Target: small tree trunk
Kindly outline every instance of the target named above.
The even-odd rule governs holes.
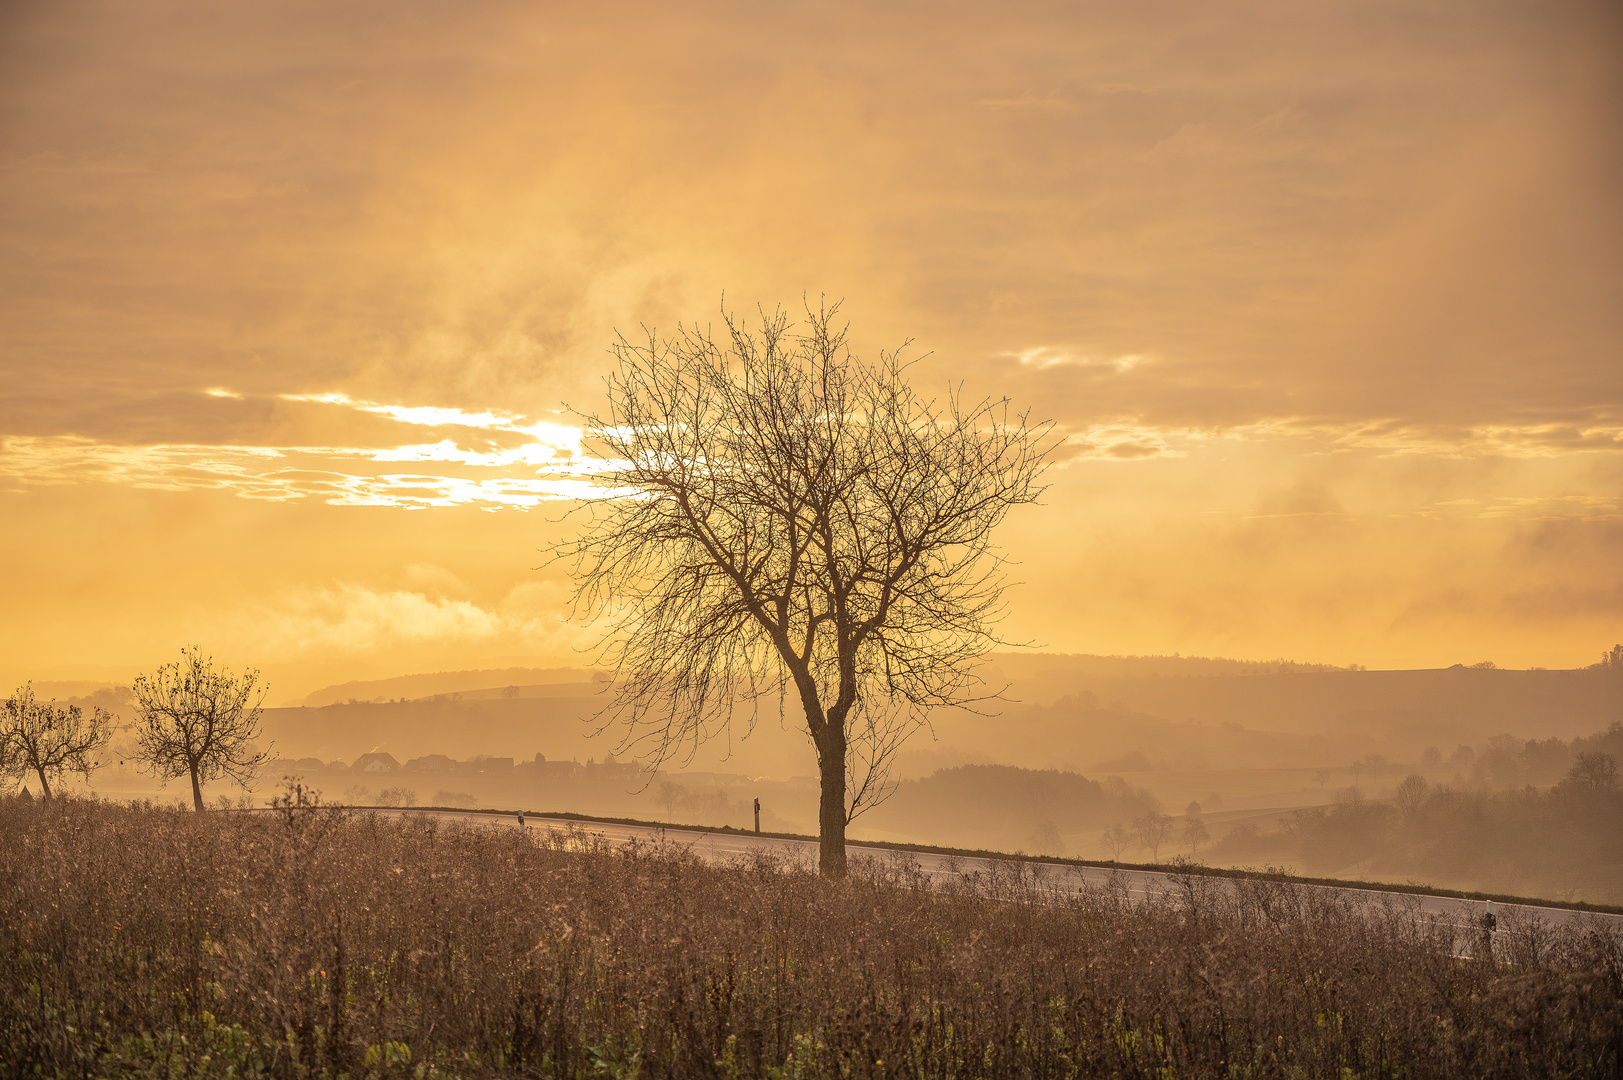
[[[846,794],[845,749],[843,745],[838,747],[820,748],[821,797],[819,818],[820,834],[819,870],[822,877],[842,880],[847,874],[846,835]]]
[[[37,768],[36,771],[39,778],[44,799],[50,799],[52,796],[51,790],[43,768]]]
[[[194,765],[190,771],[190,776],[194,800],[194,807],[196,812],[203,812],[205,808],[199,780],[197,767]]]

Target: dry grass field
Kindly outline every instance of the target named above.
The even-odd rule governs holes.
[[[0,802],[0,1069],[9,1076],[1073,1077],[1615,1077],[1623,1067],[1623,943],[1603,932],[1507,926],[1491,958],[1471,939],[1408,908],[1352,906],[1323,892],[1276,883],[1191,877],[1150,903],[1107,888],[1077,894],[1019,870],[937,891],[922,890],[906,863],[864,864],[844,883],[770,860],[717,868],[674,849],[596,847],[578,835],[471,829],[286,803],[274,813],[194,813],[60,798],[49,804]]]

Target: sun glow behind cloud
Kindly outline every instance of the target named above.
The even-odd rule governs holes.
[[[167,491],[220,490],[248,499],[278,501],[314,499],[330,505],[409,508],[472,506],[490,510],[534,508],[542,503],[627,494],[603,482],[619,466],[584,452],[582,429],[497,411],[378,403],[335,393],[277,395],[283,401],[326,405],[356,413],[383,416],[413,428],[431,428],[441,439],[384,446],[300,445],[114,444],[76,436],[14,436],[0,439],[0,480],[15,491],[32,486],[101,483]],[[1369,454],[1385,458],[1545,458],[1592,454],[1615,456],[1623,447],[1623,428],[1568,425],[1499,425],[1475,429],[1443,429],[1396,420],[1335,425],[1306,418],[1286,418],[1253,424],[1206,428],[1146,425],[1129,419],[1070,431],[1055,453],[1055,464],[1063,469],[1084,462],[1134,463],[1218,452],[1226,444],[1294,444],[1294,452],[1321,455]],[[1560,519],[1614,520],[1616,499],[1577,496],[1554,500],[1496,500],[1484,505],[1442,503],[1414,511],[1427,516],[1443,513],[1536,518],[1547,512]],[[208,397],[244,400],[244,395],[211,387]],[[511,441],[500,446],[490,436]]]
[[[0,476],[19,486],[110,482],[140,489],[229,491],[245,498],[278,501],[313,498],[338,506],[444,507],[469,504],[491,508],[529,508],[548,501],[577,499],[605,493],[590,477],[597,471],[582,461],[526,471],[508,455],[433,452],[437,447],[405,447],[376,450],[338,447],[244,447],[196,445],[122,446],[98,443],[73,436],[15,437],[0,441]],[[495,472],[518,469],[530,475],[452,475],[445,472],[371,472],[367,466],[406,461],[462,465]]]
[[[532,424],[522,423],[525,418],[497,411],[470,413],[459,409],[434,406],[406,406],[355,400],[343,393],[332,392],[319,394],[278,394],[281,400],[293,402],[309,402],[341,406],[362,412],[385,416],[407,424],[436,427],[453,426],[524,434],[548,445],[556,457],[580,453],[581,430],[573,427],[543,422]],[[209,390],[209,394],[225,393]]]
[[[16,486],[108,483],[155,490],[222,490],[250,499],[281,501],[314,498],[331,505],[421,508],[473,505],[489,509],[533,507],[548,501],[581,499],[609,491],[593,478],[607,470],[606,464],[582,454],[580,429],[497,412],[474,412],[431,406],[405,406],[354,400],[342,393],[279,395],[280,400],[324,404],[387,417],[412,426],[496,432],[520,440],[513,446],[471,447],[449,436],[434,442],[375,447],[347,446],[250,446],[189,444],[121,445],[74,436],[13,436],[0,441],[0,477]],[[242,400],[243,395],[215,388],[204,391],[209,397]],[[427,467],[411,472],[392,471],[386,467],[403,463]]]

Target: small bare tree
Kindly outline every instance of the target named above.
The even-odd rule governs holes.
[[[608,718],[622,720],[656,766],[730,730],[736,709],[747,708],[752,727],[763,699],[797,697],[820,768],[820,869],[828,877],[846,874],[846,825],[885,795],[892,756],[929,709],[983,701],[972,666],[994,643],[1003,578],[989,537],[1011,508],[1036,500],[1051,427],[1009,415],[1005,400],[929,400],[915,395],[896,352],[867,363],[850,354],[836,306],[810,310],[805,334],[794,335],[783,313],[763,314],[754,329],[722,311],[727,333],[720,341],[696,327],[668,339],[618,340],[606,414],[584,417],[589,439],[605,461],[603,494],[584,504],[591,520],[578,538],[553,549],[576,572],[576,615],[601,620],[616,681]]]
[[[88,716],[76,705],[61,707],[54,702],[39,702],[30,683],[19,689],[6,701],[0,714],[0,773],[13,780],[32,773],[38,777],[44,798],[52,797],[52,784],[59,784],[63,774],[74,773],[88,779],[92,771],[103,763],[94,758],[112,738],[113,716],[99,707],[93,707]]]
[[[1202,820],[1199,816],[1190,816],[1186,818],[1183,833],[1183,843],[1190,845],[1191,856],[1198,856],[1199,845],[1209,842],[1210,835]]]
[[[1151,852],[1152,862],[1159,863],[1159,848],[1172,836],[1176,820],[1169,815],[1158,812],[1150,812],[1136,819],[1133,823],[1133,833],[1140,846]]]
[[[189,775],[196,811],[204,811],[202,784],[224,777],[250,788],[259,767],[270,759],[269,748],[262,750],[256,745],[262,734],[259,722],[260,708],[268,688],[261,684],[259,671],[251,669],[239,674],[215,668],[212,657],[205,658],[196,645],[182,650],[182,661],[161,666],[154,673],[137,677],[133,686],[138,722],[140,756],[161,781]]]
[[[1579,754],[1567,773],[1566,782],[1569,787],[1598,791],[1611,791],[1618,786],[1618,766],[1615,758],[1603,752],[1596,751]]]
[[[1411,774],[1398,784],[1393,797],[1393,801],[1405,823],[1412,823],[1419,815],[1429,795],[1429,786],[1426,780],[1418,774]]]
[[[21,688],[6,701],[0,712],[0,782],[8,787],[26,775],[26,770],[21,764],[21,755],[9,733],[21,708],[20,700],[25,694],[32,695],[31,683]]]
[[[1105,845],[1111,850],[1113,861],[1120,861],[1123,852],[1132,843],[1133,835],[1127,826],[1121,823],[1116,823],[1102,833],[1102,839]]]

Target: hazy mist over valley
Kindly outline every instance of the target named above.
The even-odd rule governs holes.
[[[1140,863],[1180,855],[1215,865],[1276,865],[1325,876],[1421,881],[1438,886],[1623,903],[1623,850],[1616,849],[1623,809],[1615,783],[1596,805],[1566,817],[1525,800],[1555,798],[1582,753],[1602,753],[1623,761],[1623,666],[1521,671],[1482,665],[1411,671],[1351,670],[1281,661],[1247,662],[1191,657],[1102,657],[1034,653],[997,653],[980,669],[987,686],[1008,688],[983,714],[944,710],[913,734],[896,759],[894,794],[853,823],[852,837]],[[753,799],[761,799],[765,829],[805,834],[815,831],[817,792],[809,744],[790,714],[737,715],[731,739],[715,739],[651,775],[618,729],[592,719],[609,702],[610,680],[588,668],[509,668],[439,672],[333,685],[262,713],[276,753],[261,790],[290,774],[335,801],[564,811],[749,829]],[[1500,813],[1506,822],[1470,839],[1451,821],[1404,833],[1426,800],[1471,800],[1472,814]],[[1135,834],[1113,847],[1107,831],[1159,813],[1174,819],[1160,850],[1152,851]],[[94,789],[110,795],[165,795],[126,766],[97,774]],[[41,690],[80,691],[70,699],[127,713],[128,693],[120,688],[45,684]],[[391,771],[365,772],[362,755],[387,755]],[[1198,819],[1205,834],[1189,844],[1189,819]]]

